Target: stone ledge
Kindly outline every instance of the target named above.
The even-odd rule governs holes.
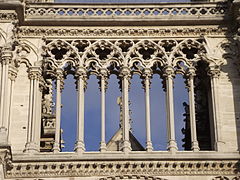
[[[240,159],[240,155],[239,152],[227,152],[205,151],[196,152],[186,151],[179,151],[173,154],[173,153],[167,151],[139,152],[135,151],[128,154],[121,152],[108,151],[104,152],[85,152],[80,154],[73,152],[48,153],[29,154],[25,153],[17,154],[13,154],[13,162],[29,162],[34,161],[38,162],[43,161],[71,161],[78,160],[76,161],[89,160],[147,160],[145,159],[152,160],[215,160],[219,159],[224,160],[236,160]]]
[[[58,162],[39,162],[13,163],[13,169],[6,171],[6,178],[15,178],[19,177],[23,178],[42,177],[71,177],[94,176],[102,176],[130,174],[157,176],[176,175],[180,176],[189,175],[193,176],[198,175],[235,175],[239,174],[239,160],[230,160],[225,161],[225,160],[206,161],[202,160],[196,161],[173,161],[148,161],[150,160],[142,161],[126,161],[122,160],[116,161],[91,161],[80,161]]]

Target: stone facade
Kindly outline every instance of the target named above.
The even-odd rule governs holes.
[[[37,3],[30,1],[0,1],[0,115],[0,179],[67,179],[71,180],[84,179],[104,180],[125,179],[147,179],[158,180],[162,179],[197,180],[240,180],[239,167],[240,128],[239,41],[239,2],[202,2],[190,3],[133,4],[98,4],[94,5],[84,4],[52,4],[52,2]],[[61,93],[65,75],[71,73],[76,77],[79,109],[78,114],[78,130],[75,152],[61,152],[61,126],[60,122],[61,108]],[[101,140],[99,152],[86,152],[84,140],[84,105],[84,91],[89,74],[95,74],[99,80],[101,95]],[[168,146],[166,151],[154,151],[151,140],[149,91],[152,74],[159,74],[163,81],[163,87],[166,94],[166,104],[168,139]],[[134,73],[139,74],[142,79],[145,94],[146,142],[145,151],[133,151],[131,145],[129,134],[129,103],[128,92],[129,82]],[[109,151],[105,138],[105,93],[107,86],[107,81],[110,74],[117,74],[122,94],[121,127],[121,143],[119,147],[120,151]],[[173,82],[174,76],[179,73],[185,77],[189,97],[188,112],[190,151],[178,151],[176,143],[174,129]],[[202,151],[198,131],[198,117],[199,109],[197,105],[196,88],[196,79],[201,77],[197,73],[201,63],[205,64],[203,70],[209,81],[206,87],[209,110],[210,148]],[[53,82],[56,83],[56,93],[55,112],[51,112]],[[47,146],[41,147],[40,142],[45,142]]]

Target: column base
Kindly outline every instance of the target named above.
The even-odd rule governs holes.
[[[35,153],[39,153],[39,148],[37,144],[33,142],[30,142],[25,145],[24,153],[34,154]]]
[[[104,142],[100,142],[100,152],[104,152],[107,151],[106,143]]]
[[[176,153],[174,152],[178,151],[178,149],[177,144],[175,140],[170,140],[168,143],[168,145],[167,150],[173,153]]]
[[[77,153],[81,153],[85,152],[85,145],[83,141],[77,141],[75,145],[75,147],[74,151]]]
[[[199,146],[198,141],[193,141],[192,144],[192,148],[191,148],[194,152],[198,152],[200,150]]]
[[[132,150],[131,145],[132,144],[128,141],[127,140],[123,141],[122,145],[121,150],[126,153],[130,152]]]
[[[147,141],[146,144],[146,151],[149,152],[153,151],[152,141],[151,143],[151,141]]]
[[[9,144],[8,143],[8,135],[7,128],[3,127],[0,127],[0,146],[5,145]]]
[[[60,147],[59,143],[57,143],[55,142],[53,146],[53,152],[56,153],[60,152]]]

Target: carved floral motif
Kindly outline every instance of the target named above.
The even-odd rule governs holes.
[[[119,37],[130,36],[145,36],[150,37],[148,36],[155,37],[155,36],[159,37],[172,36],[170,37],[179,36],[188,36],[211,35],[224,35],[228,33],[228,32],[227,28],[221,27],[202,27],[190,28],[192,27],[184,28],[181,27],[177,28],[153,28],[155,27],[147,28],[140,27],[138,28],[127,28],[129,27],[123,28],[112,28],[110,27],[106,29],[94,28],[87,28],[89,29],[83,28],[74,29],[68,28],[62,29],[54,28],[50,28],[44,27],[46,28],[37,27],[39,28],[27,27],[20,27],[18,33],[19,36],[37,36],[56,37],[60,36],[65,37],[69,36],[86,37],[92,36],[93,37],[104,37],[108,36],[110,37],[115,36]]]

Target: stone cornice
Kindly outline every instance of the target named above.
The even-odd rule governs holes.
[[[125,153],[117,151],[108,151],[104,153],[98,152],[84,152],[80,157],[77,153],[73,152],[50,153],[42,153],[30,155],[31,154],[13,154],[13,158],[14,162],[24,162],[37,161],[37,162],[49,160],[47,161],[71,161],[78,160],[76,161],[93,160],[120,160],[118,159],[125,160],[146,160],[146,158],[149,160],[205,160],[219,160],[217,159],[226,160],[235,160],[240,159],[240,155],[239,152],[231,152],[233,153],[228,152],[204,151],[195,152],[189,151],[179,151],[173,154],[172,153],[167,151],[140,152],[130,152],[127,156]]]
[[[20,27],[18,31],[18,37],[37,37],[35,36],[43,37],[41,36],[50,37],[55,37],[59,38],[59,36],[64,37],[83,37],[81,38],[90,37],[137,37],[137,36],[150,38],[151,37],[188,37],[205,36],[203,35],[224,36],[229,34],[227,27],[208,26],[182,27],[177,26],[175,27],[86,27],[80,27],[76,28],[72,27],[60,27],[56,28],[52,27],[31,27]]]

